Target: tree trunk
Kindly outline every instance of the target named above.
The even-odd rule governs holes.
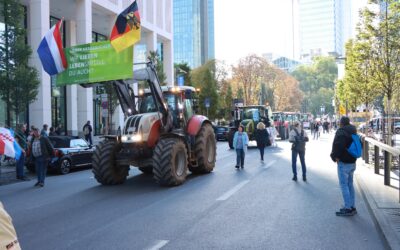
[[[392,119],[391,114],[392,116],[391,107],[391,98],[389,99],[388,97],[387,104],[387,113],[388,117],[387,122],[387,127],[388,131],[387,136],[387,145],[392,146]]]

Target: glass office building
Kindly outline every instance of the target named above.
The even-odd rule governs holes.
[[[208,60],[215,58],[214,46],[214,0],[174,0],[173,6],[174,40],[174,63],[187,63],[191,68],[195,68],[203,64]]]
[[[300,0],[299,4],[300,26],[300,52],[301,58],[312,57],[318,55],[324,55],[328,54],[336,56],[340,55],[344,55],[344,46],[346,41],[350,38],[351,32],[351,2],[346,0]]]

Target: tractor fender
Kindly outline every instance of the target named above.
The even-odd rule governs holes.
[[[149,136],[147,141],[147,145],[151,148],[155,147],[156,144],[160,137],[160,132],[161,120],[157,120],[157,121],[153,123],[149,133]]]
[[[205,123],[207,123],[211,124],[207,117],[200,115],[194,115],[189,119],[187,129],[187,133],[192,136],[196,136],[200,130],[201,126]]]

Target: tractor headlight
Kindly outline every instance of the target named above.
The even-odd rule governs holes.
[[[122,136],[121,139],[122,142],[140,142],[142,140],[142,136],[139,134],[135,134],[137,135]]]

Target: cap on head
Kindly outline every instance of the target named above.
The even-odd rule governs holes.
[[[345,126],[350,124],[350,121],[349,117],[345,116],[342,116],[340,120],[340,125]]]

